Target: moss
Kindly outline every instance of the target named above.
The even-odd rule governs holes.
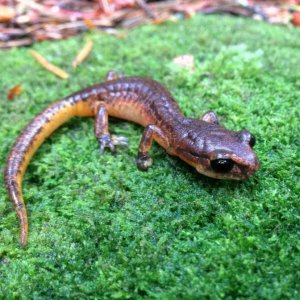
[[[7,197],[2,176],[0,187],[0,298],[13,299],[71,298],[84,299],[141,299],[232,299],[241,298],[264,299],[299,299],[300,280],[299,207],[299,161],[300,32],[294,28],[272,26],[244,19],[215,16],[199,16],[187,21],[156,26],[147,26],[130,31],[126,39],[119,39],[99,33],[93,33],[64,41],[35,44],[35,49],[72,74],[69,80],[60,80],[40,67],[30,56],[26,48],[0,52],[1,70],[1,116],[0,149],[2,170],[8,152],[21,129],[42,109],[57,99],[86,86],[101,81],[108,69],[122,69],[125,74],[149,76],[162,82],[172,91],[186,115],[196,117],[208,110],[215,110],[227,128],[236,129],[247,128],[257,136],[256,150],[263,166],[253,178],[244,182],[222,182],[203,177],[177,159],[169,156],[155,144],[152,150],[154,165],[146,174],[136,170],[135,158],[142,129],[136,125],[117,120],[111,122],[112,133],[129,137],[130,147],[120,149],[115,157],[108,153],[100,157],[93,133],[93,120],[76,118],[54,133],[33,158],[24,180],[24,194],[29,214],[29,248],[21,249],[18,245],[19,225],[13,208]],[[71,70],[71,61],[87,37],[95,41],[94,51],[85,63],[75,70]],[[179,70],[170,63],[175,56],[187,53],[194,54],[197,66],[195,73]],[[24,85],[24,92],[11,103],[5,99],[6,90],[17,83]]]

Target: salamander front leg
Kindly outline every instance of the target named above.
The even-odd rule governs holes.
[[[141,170],[146,170],[151,166],[153,162],[149,154],[153,139],[157,141],[161,141],[162,144],[167,144],[165,137],[160,128],[154,125],[149,125],[145,127],[142,138],[140,142],[138,155],[136,163],[137,163],[137,167]]]
[[[95,124],[95,134],[97,139],[99,143],[99,150],[100,154],[102,154],[105,148],[109,148],[112,153],[116,152],[115,145],[123,145],[127,146],[128,142],[127,138],[123,137],[121,137],[111,136],[109,132],[108,119],[108,113],[106,107],[104,103],[100,103],[97,107],[96,119]]]

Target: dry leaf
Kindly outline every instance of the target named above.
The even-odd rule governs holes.
[[[186,55],[181,55],[174,58],[172,62],[177,65],[183,68],[191,70],[194,70],[195,68],[194,56],[190,54],[184,54]]]
[[[300,12],[296,11],[298,12],[294,12],[292,16],[291,22],[296,26],[300,26]]]
[[[85,60],[88,56],[92,50],[93,46],[93,42],[92,41],[88,41],[78,54],[75,59],[72,63],[72,66],[75,68]]]
[[[23,88],[22,87],[20,84],[18,84],[16,85],[10,89],[9,90],[7,95],[7,99],[11,101],[12,100],[16,97],[21,94]]]
[[[14,18],[15,16],[15,12],[13,8],[7,6],[1,5],[0,6],[0,22],[8,22]]]
[[[83,21],[85,25],[88,29],[95,29],[96,27],[93,20],[89,19],[84,19]]]
[[[33,50],[30,50],[30,52],[35,59],[45,68],[59,77],[65,79],[69,77],[69,74],[64,71],[56,66],[47,61],[46,59],[37,52]]]

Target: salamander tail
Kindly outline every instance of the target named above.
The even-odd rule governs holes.
[[[87,103],[76,97],[69,97],[57,102],[50,106],[32,120],[23,131],[17,140],[12,149],[8,158],[5,173],[5,178],[6,186],[9,196],[15,207],[19,220],[21,229],[20,234],[20,242],[22,246],[26,246],[28,235],[28,221],[26,208],[22,193],[22,182],[24,173],[31,158],[46,138],[56,129],[72,117],[78,115],[91,115],[92,112],[89,109]]]

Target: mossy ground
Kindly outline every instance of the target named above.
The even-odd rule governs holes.
[[[255,299],[299,299],[300,280],[299,205],[299,167],[300,32],[296,29],[268,25],[244,19],[215,16],[198,16],[191,20],[157,26],[145,26],[128,33],[128,38],[122,39],[98,33],[87,34],[64,41],[35,44],[34,49],[73,74],[69,80],[61,80],[40,67],[31,57],[26,48],[0,52],[1,70],[1,126],[0,137],[1,173],[4,168],[5,158],[20,131],[35,115],[52,102],[75,91],[102,80],[108,69],[122,69],[125,74],[148,76],[164,83],[173,93],[187,116],[196,117],[208,110],[215,110],[226,127],[236,130],[247,128],[257,136],[256,150],[262,165],[261,170],[246,182],[221,182],[199,175],[184,163],[167,155],[157,144],[152,149],[154,165],[147,173],[136,170],[135,159],[142,128],[124,121],[111,120],[111,133],[127,136],[131,142],[129,148],[119,148],[115,157],[108,152],[100,157],[93,131],[93,120],[75,118],[52,135],[34,157],[27,171],[23,186],[29,217],[29,246],[25,250],[18,246],[19,226],[15,212],[7,197],[2,175],[0,179],[0,299],[66,299],[222,299],[250,298]],[[95,47],[89,59],[74,72],[69,65],[87,37],[94,39]],[[170,63],[174,56],[187,53],[193,54],[196,61],[196,72],[181,71]],[[18,83],[23,84],[24,92],[12,102],[6,101],[6,90]]]

